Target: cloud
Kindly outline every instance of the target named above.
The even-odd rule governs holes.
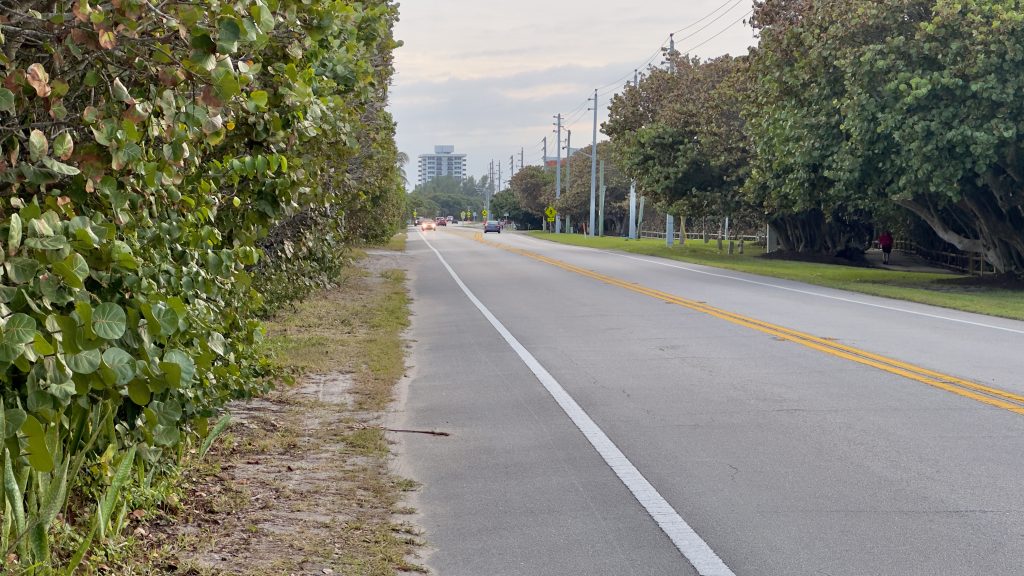
[[[396,74],[391,92],[391,110],[397,122],[398,148],[413,157],[432,151],[435,144],[454,144],[458,152],[467,153],[470,174],[483,175],[491,159],[502,162],[507,176],[509,156],[523,148],[526,164],[541,162],[541,139],[547,135],[549,155],[555,155],[554,114],[561,112],[573,134],[573,147],[589,144],[593,119],[587,100],[596,87],[602,90],[599,106],[599,123],[605,119],[608,100],[621,83],[632,77],[632,69],[661,61],[660,47],[671,31],[699,21],[723,5],[717,0],[645,0],[641,8],[624,10],[621,2],[606,0],[521,0],[513,6],[486,0],[411,0],[402,4],[402,16],[395,33],[406,44],[396,52]],[[705,57],[741,53],[754,42],[750,28],[732,24],[751,6],[741,1],[728,9],[726,18],[688,39],[695,27],[677,35],[679,50]]]
[[[412,158],[432,151],[435,144],[454,144],[459,152],[467,152],[470,174],[483,175],[492,158],[504,163],[507,172],[508,157],[515,153],[517,165],[520,148],[526,148],[524,155],[527,163],[538,163],[542,155],[541,138],[549,136],[549,155],[555,155],[554,114],[560,110],[566,114],[576,107],[577,128],[567,124],[577,134],[591,134],[592,116],[586,112],[588,96],[592,93],[594,78],[614,77],[623,69],[623,63],[617,63],[598,68],[578,66],[562,66],[499,77],[396,84],[393,88],[392,111],[398,123],[398,145]],[[578,136],[574,146],[579,147],[585,138]],[[601,118],[607,104],[600,101]],[[566,102],[573,102],[567,110]]]

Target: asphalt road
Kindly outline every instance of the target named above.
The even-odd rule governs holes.
[[[451,228],[423,234],[410,229],[410,273],[414,302],[412,369],[395,427],[446,432],[449,436],[400,434],[400,471],[423,483],[415,504],[432,551],[426,564],[444,576],[521,575],[922,575],[1024,575],[1024,409],[1015,394],[1024,394],[1024,323],[986,317],[675,262],[557,245],[516,234],[489,234],[482,242],[468,229]]]

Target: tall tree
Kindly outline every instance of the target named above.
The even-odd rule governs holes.
[[[589,217],[591,180],[590,167],[591,146],[586,146],[571,157],[571,164],[582,168],[573,170],[573,176],[566,189],[555,206],[563,214],[569,213],[576,222],[587,221]],[[611,152],[612,144],[607,142],[598,142],[598,158],[605,161],[605,177],[606,193],[605,218],[614,224],[614,228],[618,229],[621,223],[627,216],[628,211],[627,198],[630,185],[630,180],[618,165]],[[595,194],[599,194],[599,188],[595,187]],[[595,211],[600,210],[595,205]]]
[[[997,271],[1024,275],[1024,98],[1024,14],[1017,0],[981,0],[921,2],[888,0],[864,5],[844,19],[854,24],[865,42],[840,58],[846,73],[846,93],[841,105],[846,138],[841,176],[848,186],[871,190],[918,215],[943,239],[960,249],[984,254]]]
[[[664,209],[696,216],[733,216],[745,206],[741,188],[748,174],[749,145],[741,112],[743,94],[747,91],[747,60],[725,56],[706,62],[687,57],[673,57],[669,70],[652,69],[636,87],[628,87],[623,94],[613,99],[610,117],[603,130],[611,136],[616,155],[624,169],[635,178],[641,191]]]
[[[511,188],[522,209],[539,217],[543,214],[546,207],[554,202],[554,193],[553,188],[554,174],[540,166],[527,166],[516,173],[511,180]]]
[[[812,249],[867,241],[873,213],[892,205],[904,207],[924,220],[939,237],[962,249],[983,253],[998,271],[1024,274],[1024,199],[1020,193],[1024,173],[1020,127],[1024,125],[1024,103],[1019,97],[1024,79],[1024,27],[1018,2],[1011,0],[859,0],[844,2],[819,0],[812,2],[765,2],[754,20],[766,24],[754,65],[757,87],[749,115],[758,155],[750,185],[771,210],[774,223],[784,230],[783,240]],[[798,8],[789,13],[779,7]]]
[[[872,238],[870,207],[874,204],[860,191],[849,194],[837,182],[836,173],[843,143],[842,118],[835,104],[843,95],[844,74],[831,51],[821,11],[828,2],[809,0],[769,0],[757,5],[753,22],[760,27],[761,42],[751,61],[752,89],[746,114],[753,147],[758,153],[753,157],[747,190],[754,202],[762,206],[769,224],[777,233],[784,249],[802,252],[836,254],[863,250]]]

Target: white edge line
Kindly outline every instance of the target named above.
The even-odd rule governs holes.
[[[693,530],[617,447],[614,443],[526,348],[516,339],[463,282],[437,249],[420,233],[420,237],[435,254],[463,292],[530,369],[567,415],[658,525],[701,576],[736,576],[703,539]]]
[[[763,286],[828,299],[926,317],[1019,334],[1024,334],[1024,330],[966,320],[935,314],[920,312],[898,307],[871,303],[861,300],[829,295],[818,292],[793,288],[771,283],[752,280],[726,274],[710,272],[686,266],[639,257],[613,251],[582,246],[573,246],[573,247],[596,251],[624,258],[687,271],[695,273]]]

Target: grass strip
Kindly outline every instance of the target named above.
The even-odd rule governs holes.
[[[383,429],[382,411],[392,399],[394,387],[404,373],[406,342],[401,338],[410,318],[404,271],[394,267],[394,256],[380,257],[380,247],[367,247],[331,288],[318,292],[267,322],[266,350],[277,363],[296,377],[294,386],[281,386],[263,398],[231,405],[232,423],[204,460],[189,459],[168,505],[140,524],[130,550],[106,563],[115,573],[128,575],[175,574],[190,576],[276,576],[282,574],[343,574],[355,576],[390,576],[397,573],[421,573],[425,570],[411,559],[421,544],[418,529],[400,517],[415,512],[403,502],[403,492],[416,489],[416,482],[393,475],[388,462],[390,447]]]
[[[591,238],[583,235],[528,232],[534,237],[559,243],[652,256],[760,275],[804,282],[810,284],[1018,320],[1024,320],[1024,293],[1016,283],[941,273],[897,271],[875,268],[765,258],[758,247],[748,244],[745,254],[728,254],[727,250],[718,251],[717,242],[705,243],[699,240],[689,240],[682,246],[669,247],[660,239],[631,240],[617,237]]]

